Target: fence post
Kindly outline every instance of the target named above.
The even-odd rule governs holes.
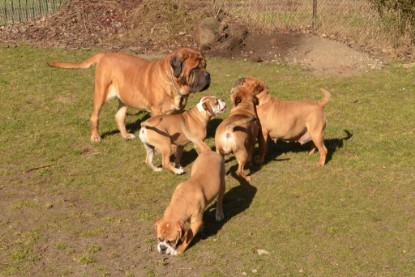
[[[316,32],[317,26],[317,0],[313,0],[313,7],[312,24],[312,28],[313,32]]]

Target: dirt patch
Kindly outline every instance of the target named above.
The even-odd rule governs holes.
[[[211,16],[210,7],[206,4],[195,3],[175,4],[168,1],[147,1],[144,5],[143,1],[89,1],[75,0],[66,5],[56,15],[27,24],[20,24],[0,27],[0,40],[9,43],[23,41],[43,47],[84,48],[98,47],[106,51],[126,51],[138,54],[165,53],[179,47],[189,47],[200,48],[200,44],[197,38],[198,23],[205,18]],[[344,44],[305,32],[292,33],[288,32],[265,34],[256,30],[248,29],[239,20],[221,10],[215,17],[220,23],[220,29],[217,34],[218,40],[203,51],[208,55],[226,57],[245,58],[256,62],[269,61],[285,63],[299,64],[316,72],[348,74],[381,67],[383,62]],[[156,4],[164,6],[162,11],[157,8]]]
[[[382,67],[383,63],[380,59],[374,58],[365,53],[356,50],[344,44],[321,37],[305,33],[275,33],[273,34],[248,34],[244,40],[236,47],[231,49],[224,49],[219,46],[206,53],[228,57],[243,57],[251,60],[255,62],[268,61],[272,61],[282,63],[298,64],[308,69],[321,73],[326,73],[349,74]]]

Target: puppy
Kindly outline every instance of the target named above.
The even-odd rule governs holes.
[[[209,148],[204,142],[191,134],[190,133],[183,122],[182,124],[185,135],[195,144],[195,148],[199,148],[199,154],[192,167],[190,178],[177,186],[172,196],[171,201],[166,209],[162,218],[156,221],[155,226],[155,231],[158,242],[157,248],[159,252],[163,254],[176,255],[182,253],[188,246],[194,237],[203,226],[203,213],[206,207],[217,197],[216,210],[215,218],[218,222],[224,218],[222,203],[225,190],[225,169],[223,157]]]
[[[263,162],[267,149],[267,141],[269,137],[273,140],[294,141],[298,141],[301,145],[311,141],[315,144],[309,153],[314,154],[316,147],[320,154],[318,165],[324,166],[327,154],[327,149],[324,144],[323,132],[326,126],[326,116],[324,112],[324,108],[330,100],[330,93],[324,89],[320,89],[324,96],[320,101],[311,101],[307,100],[297,101],[282,101],[272,97],[268,92],[268,88],[263,81],[250,77],[248,78],[242,78],[238,80],[235,86],[247,89],[250,93],[258,98],[259,104],[257,108],[257,112],[262,129],[262,134],[265,142],[256,160],[259,164]]]
[[[180,164],[181,159],[184,148],[190,141],[183,132],[181,121],[184,121],[184,125],[190,130],[192,135],[198,139],[203,141],[206,137],[207,133],[206,129],[208,121],[215,117],[215,116],[224,112],[226,105],[224,101],[213,96],[207,96],[201,98],[198,104],[193,108],[180,114],[160,115],[152,117],[141,123],[141,128],[139,136],[145,147],[147,153],[146,158],[146,163],[155,171],[161,171],[162,169],[158,168],[153,165],[154,150],[156,149],[162,154],[162,166],[176,174],[182,174],[184,171]],[[175,167],[170,162],[170,156],[172,144],[177,146],[175,156]]]
[[[247,162],[251,160],[252,153],[257,139],[260,146],[262,148],[263,141],[263,137],[260,133],[260,125],[257,119],[256,108],[255,106],[258,104],[258,99],[245,88],[237,87],[231,91],[231,100],[233,107],[229,115],[216,129],[215,137],[216,151],[222,155],[226,155],[232,153],[234,154],[238,162],[237,174],[249,183],[252,178],[244,174],[244,167]]]

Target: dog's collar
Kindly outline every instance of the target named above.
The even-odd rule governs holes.
[[[173,85],[175,89],[177,94],[182,97],[186,96],[185,94],[181,93],[178,87],[177,86],[175,81],[174,80],[173,75],[174,74],[170,73],[171,80]]]

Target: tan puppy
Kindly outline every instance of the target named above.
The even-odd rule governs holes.
[[[184,121],[185,126],[190,130],[192,135],[196,138],[203,141],[206,137],[207,133],[206,129],[208,121],[215,117],[215,116],[224,112],[226,105],[224,101],[213,96],[207,96],[202,98],[196,106],[190,110],[180,114],[162,115],[152,117],[141,123],[141,128],[139,136],[147,151],[146,162],[155,172],[163,170],[154,166],[153,163],[154,150],[156,149],[162,154],[162,166],[176,174],[182,174],[184,171],[180,164],[181,159],[184,147],[191,142],[185,135],[180,122]],[[177,146],[175,155],[176,161],[174,167],[170,162],[170,156],[172,144]]]
[[[182,253],[188,246],[194,237],[203,226],[203,214],[206,207],[217,197],[216,212],[215,220],[219,221],[224,218],[222,203],[225,190],[225,169],[223,157],[217,153],[212,151],[205,143],[189,134],[186,127],[183,127],[185,133],[192,141],[199,150],[199,154],[192,167],[190,178],[177,186],[172,196],[171,201],[166,209],[162,218],[156,221],[155,226],[155,230],[158,241],[157,250],[163,254],[176,255]]]
[[[149,61],[139,58],[116,53],[98,54],[80,63],[61,63],[53,62],[48,64],[53,67],[77,69],[89,68],[92,64],[97,64],[95,78],[94,108],[91,117],[91,141],[101,141],[98,129],[99,115],[102,107],[107,100],[116,97],[119,101],[119,107],[115,117],[119,131],[124,139],[132,139],[136,137],[132,134],[127,132],[125,125],[125,119],[128,106],[129,107],[150,111],[152,115],[167,114],[181,112],[185,107],[189,94],[207,89],[210,84],[210,74],[206,70],[206,60],[200,51],[187,48],[181,48],[159,60]]]
[[[324,144],[323,132],[326,126],[326,117],[323,109],[330,99],[330,93],[324,89],[320,89],[324,96],[322,100],[318,101],[281,101],[269,95],[267,86],[261,80],[251,77],[249,78],[241,78],[236,84],[237,87],[242,87],[248,89],[252,95],[256,95],[259,101],[257,112],[260,122],[265,142],[264,147],[260,149],[260,154],[256,161],[259,163],[263,162],[267,149],[267,141],[269,137],[273,140],[293,141],[297,141],[302,144],[311,141],[315,144],[309,154],[314,154],[316,146],[320,154],[318,165],[324,166],[327,154],[327,150]]]
[[[252,153],[257,139],[260,146],[262,147],[263,142],[263,138],[260,132],[260,125],[257,119],[256,108],[255,106],[258,104],[258,99],[247,90],[248,89],[237,87],[232,90],[231,95],[231,100],[233,107],[228,117],[220,123],[216,130],[215,137],[216,151],[222,155],[233,153],[238,161],[238,167],[237,172],[239,176],[249,182],[252,178],[244,174],[244,167],[247,162],[251,160]]]

